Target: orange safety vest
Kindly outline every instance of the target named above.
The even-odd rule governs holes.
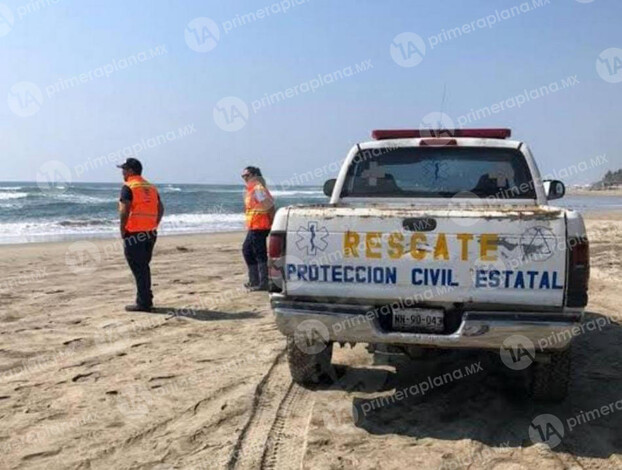
[[[252,181],[247,184],[245,196],[245,210],[246,226],[248,230],[270,230],[272,223],[275,210],[274,207],[274,201],[271,194],[265,186],[258,181]],[[263,191],[266,197],[263,201],[256,200],[255,193],[256,190]]]
[[[127,178],[126,184],[130,189],[132,193],[132,198],[129,215],[125,228],[127,232],[131,233],[152,231],[158,228],[158,203],[159,199],[156,187],[137,174]]]

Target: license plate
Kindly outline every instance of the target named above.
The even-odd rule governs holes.
[[[432,332],[442,332],[444,328],[444,311],[440,310],[420,309],[401,309],[393,311],[393,329],[399,331],[415,331],[420,330]]]

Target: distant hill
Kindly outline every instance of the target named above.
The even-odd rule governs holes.
[[[622,169],[618,169],[620,170],[614,171],[609,170],[602,179],[602,180],[594,184],[593,187],[598,189],[615,187],[622,186]]]

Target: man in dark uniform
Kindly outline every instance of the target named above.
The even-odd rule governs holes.
[[[142,177],[142,163],[135,158],[128,158],[124,164],[117,166],[123,170],[123,176],[125,183],[122,189],[119,203],[120,225],[121,236],[123,240],[125,257],[136,281],[137,294],[135,304],[126,306],[126,311],[132,312],[141,311],[150,312],[153,306],[153,296],[151,288],[151,280],[150,263],[157,238],[157,229],[164,213],[164,208],[156,187]]]

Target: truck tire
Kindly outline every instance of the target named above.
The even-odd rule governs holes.
[[[537,362],[532,365],[531,382],[530,392],[533,399],[539,401],[560,402],[564,400],[567,395],[571,374],[571,349],[569,348],[563,351],[550,353],[550,362],[542,363]]]
[[[330,375],[333,344],[328,342],[318,353],[310,353],[302,350],[297,344],[293,336],[287,336],[287,355],[290,372],[293,381],[298,384],[303,385],[318,384],[324,375]]]

